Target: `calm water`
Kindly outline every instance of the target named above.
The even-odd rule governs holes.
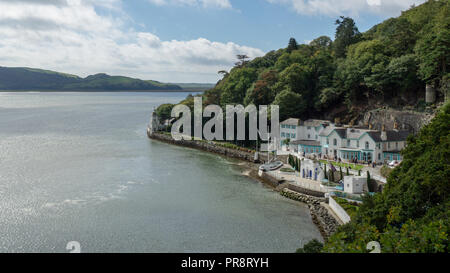
[[[90,93],[28,93],[22,94],[0,93],[0,252],[65,252],[67,241],[80,241],[83,252],[293,252],[305,242],[313,238],[321,238],[317,228],[313,225],[307,208],[287,199],[243,175],[238,162],[215,155],[149,140],[146,136],[146,124],[153,107],[165,102],[176,102],[185,97],[187,93]]]

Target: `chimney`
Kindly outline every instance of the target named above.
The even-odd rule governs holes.
[[[382,127],[381,136],[382,141],[386,141],[387,139],[387,135],[385,126],[383,123]]]

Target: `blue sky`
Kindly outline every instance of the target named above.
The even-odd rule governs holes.
[[[268,51],[286,46],[290,37],[296,38],[299,43],[307,43],[320,35],[334,36],[335,27],[334,22],[341,15],[353,17],[361,31],[365,31],[374,25],[409,8],[412,3],[421,4],[423,0],[260,0],[91,0],[0,0],[0,66],[24,66],[49,69],[83,76],[103,72],[113,75],[123,75],[166,82],[216,82],[219,78],[217,71],[230,69],[235,61],[235,54],[246,54],[252,57],[262,56]]]
[[[278,5],[262,0],[237,0],[231,1],[233,9],[206,8],[186,5],[166,5],[162,6],[152,5],[147,0],[128,1],[124,5],[125,10],[133,19],[137,29],[154,33],[163,40],[170,40],[174,39],[189,40],[203,37],[214,41],[225,42],[232,41],[239,44],[255,47],[261,49],[266,52],[278,48],[285,47],[290,37],[295,37],[299,43],[305,43],[321,35],[334,36],[335,27],[334,22],[339,16],[335,15],[321,14],[308,15],[300,14],[286,5]],[[363,16],[356,16],[355,19],[361,31],[367,30],[374,25],[389,17],[390,13],[384,14],[372,14],[368,13]]]

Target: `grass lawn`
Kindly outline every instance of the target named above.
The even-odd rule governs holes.
[[[349,202],[348,200],[334,196],[333,195],[333,199],[348,213],[351,219],[353,219],[355,216],[359,208],[359,207],[356,202]]]
[[[352,170],[354,170],[358,171],[363,169],[365,167],[362,165],[346,163],[340,162],[342,163],[331,161],[330,162],[336,167],[340,167],[344,168],[351,167]],[[320,160],[320,162],[325,164],[328,163],[326,160]],[[343,171],[345,172],[345,168]]]

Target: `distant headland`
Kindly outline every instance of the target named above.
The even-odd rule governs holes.
[[[193,83],[185,83],[181,84],[173,83],[163,83],[151,80],[144,80],[122,76],[113,76],[102,73],[88,76],[84,78],[75,75],[40,69],[23,67],[0,67],[0,91],[44,91],[63,92],[67,91],[98,92],[138,91],[143,92],[187,92],[204,91],[213,87],[215,84]]]

